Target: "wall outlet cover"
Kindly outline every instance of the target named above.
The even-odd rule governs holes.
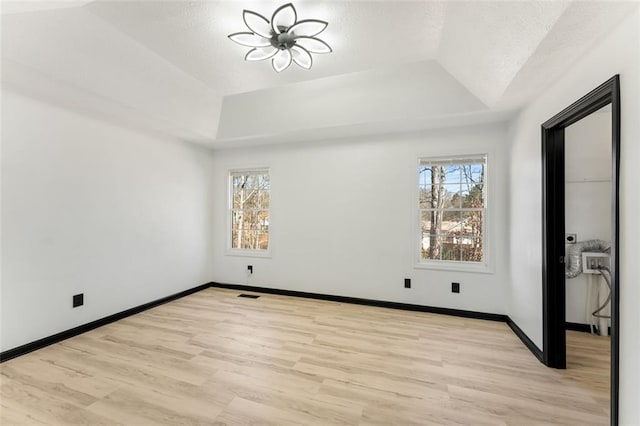
[[[73,308],[81,306],[84,304],[84,294],[82,293],[73,296]]]
[[[451,289],[452,293],[460,293],[460,283],[454,282],[452,282],[451,285]]]
[[[411,279],[409,278],[405,278],[404,281],[404,288],[411,288]]]

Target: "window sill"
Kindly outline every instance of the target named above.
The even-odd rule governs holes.
[[[251,250],[231,249],[227,249],[225,253],[226,256],[252,257],[255,258],[271,258],[271,252],[267,250]]]
[[[436,270],[456,272],[490,274],[494,274],[494,270],[490,265],[485,263],[457,262],[437,261],[439,262],[419,262],[414,265],[414,269]]]

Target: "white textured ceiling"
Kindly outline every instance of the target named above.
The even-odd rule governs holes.
[[[88,10],[110,23],[138,42],[224,95],[245,92],[302,81],[385,66],[434,58],[438,47],[443,18],[443,4],[438,2],[343,2],[310,0],[294,2],[300,19],[321,19],[330,23],[320,37],[334,49],[331,55],[316,55],[313,68],[307,71],[294,66],[281,74],[274,73],[269,61],[250,63],[244,62],[244,54],[250,49],[234,44],[226,36],[235,32],[248,31],[242,20],[242,9],[255,11],[270,18],[274,10],[287,0],[274,1],[172,2],[163,1],[129,2],[124,3],[97,1],[87,6]]]
[[[510,82],[535,51],[537,47],[567,8],[568,2],[553,1],[549,2],[479,2],[470,7],[468,3],[448,3],[444,29],[437,59],[450,73],[488,105],[493,105],[500,97]]]
[[[42,0],[30,0],[28,1],[3,1],[1,4],[0,13],[5,14],[10,14],[41,11],[82,6],[92,1],[93,0],[64,0],[60,1]]]
[[[385,120],[401,129],[404,110],[414,122],[437,123],[472,114],[493,114],[504,118],[504,111],[519,108],[547,86],[591,46],[615,26],[637,2],[484,1],[448,2],[420,1],[294,1],[299,19],[316,18],[330,22],[321,38],[333,46],[334,53],[317,56],[311,71],[293,67],[277,75],[268,62],[248,63],[243,60],[246,50],[227,39],[228,34],[244,30],[242,9],[253,10],[269,17],[284,1],[89,1],[75,0],[63,2],[2,2],[2,86],[127,125],[213,146],[226,142],[217,130],[234,127],[233,137],[245,137],[237,124],[244,99],[248,109],[257,104],[276,106],[280,98],[278,88],[287,94],[310,93],[315,95],[296,97],[296,108],[312,110],[324,117],[331,117],[336,109],[359,102],[379,102],[384,108],[368,106],[357,114],[348,113],[332,126],[380,127]],[[425,102],[425,87],[436,87],[443,78],[440,71],[432,73],[434,60],[447,76],[446,92],[459,97],[459,110],[440,111],[432,105],[444,97],[441,91],[432,90],[433,102]],[[321,120],[307,120],[307,131],[329,125]],[[288,129],[284,121],[282,133],[304,131],[300,124]],[[321,97],[323,106],[313,102]]]

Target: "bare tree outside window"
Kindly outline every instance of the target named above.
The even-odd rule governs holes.
[[[267,250],[269,242],[269,219],[270,181],[268,171],[264,170],[254,171],[231,172],[230,177],[231,243],[231,249]]]
[[[486,155],[468,158],[436,159],[421,159],[419,163],[419,203],[421,227],[420,256],[421,261],[434,261],[483,262],[485,257],[484,248],[484,221],[486,208],[485,183]]]

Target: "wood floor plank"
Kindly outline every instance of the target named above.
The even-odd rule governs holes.
[[[0,365],[0,425],[245,425],[249,424],[306,425],[608,425],[609,359],[609,339],[578,332],[567,332],[567,370],[548,369],[535,358],[504,323],[266,294],[257,299],[238,298],[239,291],[210,288],[15,359]]]

